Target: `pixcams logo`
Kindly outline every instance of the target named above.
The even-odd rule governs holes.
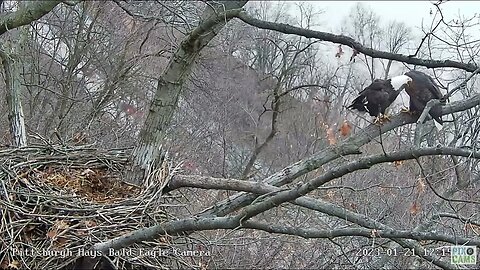
[[[477,251],[475,246],[452,246],[450,247],[451,253],[451,263],[454,264],[476,264],[477,260]]]

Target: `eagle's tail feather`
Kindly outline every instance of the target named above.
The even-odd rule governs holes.
[[[438,131],[440,131],[444,128],[443,127],[442,123],[438,122],[435,118],[434,121],[434,123],[436,128],[437,128]]]
[[[367,111],[364,101],[363,103],[364,96],[361,95],[355,99],[350,106],[346,107],[349,109],[355,109],[362,112],[366,112]]]
[[[441,111],[441,106],[437,106],[439,105],[435,106],[431,109],[430,114],[432,117],[434,121],[434,123],[438,131],[442,130],[443,126],[443,122]]]

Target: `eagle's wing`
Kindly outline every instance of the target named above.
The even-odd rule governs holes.
[[[438,99],[442,99],[443,97],[443,95],[440,90],[438,86],[434,80],[429,76],[427,75],[428,78],[431,83],[431,84],[428,88],[428,90],[432,93],[434,98]]]
[[[435,99],[439,99],[443,98],[443,95],[439,89],[439,88],[433,78],[426,74],[422,72],[414,70],[412,70],[404,74],[410,77],[415,81],[415,79],[418,86],[423,85],[431,94],[431,98]]]
[[[385,81],[377,79],[359,93],[359,96],[353,101],[351,105],[346,108],[355,109],[359,111],[364,111],[368,112],[372,116],[378,116],[379,114],[384,112],[386,107],[388,107],[388,103],[389,93],[385,89]]]
[[[371,116],[378,116],[381,112],[382,114],[384,113],[386,108],[390,105],[389,98],[389,93],[385,91],[382,89],[370,89],[370,90],[367,95],[367,98],[368,102],[366,105],[367,109]]]

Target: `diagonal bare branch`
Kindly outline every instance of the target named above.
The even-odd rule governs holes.
[[[360,153],[358,149],[362,146],[368,143],[381,134],[389,131],[401,126],[412,123],[416,121],[415,117],[409,114],[401,113],[392,118],[392,121],[386,123],[380,127],[375,125],[371,125],[361,130],[361,133],[355,135],[337,145],[331,146],[307,158],[297,162],[270,176],[262,181],[275,186],[281,186],[291,182],[298,177],[316,169],[325,164],[340,157]],[[202,216],[223,216],[249,204],[256,198],[257,195],[241,193],[232,196],[218,203],[214,206],[204,212]],[[472,108],[476,106],[480,105],[480,93],[467,99],[450,103],[442,107],[442,115],[450,114]]]
[[[442,155],[450,155],[468,157],[480,159],[480,152],[476,152],[460,148],[442,147],[434,147],[430,148],[421,148],[376,155],[367,156],[332,169],[317,177],[295,188],[277,193],[269,198],[258,203],[245,207],[240,213],[242,216],[242,220],[246,220],[286,202],[294,200],[303,196],[316,189],[322,185],[332,180],[357,170],[369,168],[376,164],[417,158],[421,156]],[[474,203],[480,204],[480,202],[471,202]]]
[[[27,3],[24,8],[22,8],[14,12],[8,13],[2,13],[0,16],[0,35],[1,35],[8,31],[21,26],[29,24],[34,21],[39,19],[48,13],[56,6],[63,1],[56,0],[54,1],[32,1]]]
[[[238,215],[226,217],[198,217],[169,222],[135,231],[125,235],[94,246],[95,250],[105,251],[111,248],[116,249],[128,246],[160,235],[185,233],[189,231],[195,231],[221,229],[251,228],[280,233],[298,235],[304,237],[325,237],[332,236],[332,232],[290,228],[256,223],[248,220],[250,218],[288,201],[294,201],[298,204],[303,204],[312,209],[318,207],[319,211],[324,212],[330,215],[340,217],[352,222],[371,229],[376,228],[383,230],[383,236],[392,239],[404,247],[414,248],[419,256],[445,269],[451,268],[448,264],[427,255],[419,244],[406,240],[404,238],[419,240],[426,239],[442,241],[453,243],[478,243],[474,240],[465,239],[438,234],[394,230],[379,222],[330,204],[308,198],[299,198],[302,196],[333,179],[337,178],[357,170],[368,168],[376,164],[401,160],[417,158],[421,156],[436,155],[454,155],[480,159],[480,153],[464,149],[448,147],[430,147],[401,151],[385,154],[371,155],[332,169],[320,176],[302,185],[292,189],[273,193],[271,197],[257,203],[244,208]],[[280,188],[258,183],[249,185],[243,185],[244,189],[249,189],[253,191],[262,192],[278,191]],[[358,229],[356,235],[366,236],[374,236],[370,230]],[[338,236],[349,233],[337,231]]]
[[[287,34],[293,34],[303,36],[309,38],[316,38],[320,40],[345,45],[351,47],[359,52],[374,58],[380,58],[393,60],[410,64],[423,66],[428,68],[451,67],[473,72],[478,68],[476,65],[449,60],[437,60],[423,59],[400,54],[381,51],[370,48],[363,45],[359,42],[350,37],[343,35],[338,35],[326,32],[316,31],[293,26],[288,24],[271,22],[257,19],[249,15],[245,12],[240,12],[235,16],[247,24],[263,29],[266,29],[276,31]]]
[[[447,99],[457,92],[459,90],[464,87],[466,87],[467,82],[471,80],[474,76],[480,72],[480,67],[473,72],[461,83],[457,86],[455,87],[447,93],[444,97],[444,99]]]

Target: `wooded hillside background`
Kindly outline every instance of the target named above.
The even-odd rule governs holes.
[[[316,269],[458,269],[450,260],[450,245],[480,246],[479,170],[480,98],[477,74],[480,70],[479,16],[444,18],[442,1],[431,5],[430,21],[423,23],[420,36],[404,23],[374,13],[367,2],[356,3],[336,33],[316,31],[322,12],[307,2],[239,1],[113,1],[3,1],[0,16],[0,51],[1,65],[0,136],[2,235],[0,269],[31,269],[36,261],[23,261],[9,250],[24,249],[30,239],[43,248],[58,250],[72,249],[75,245],[104,255],[87,261],[86,256],[73,256],[64,269],[158,269],[162,268],[229,269],[303,268]],[[449,99],[443,109],[445,128],[438,132],[431,121],[417,125],[415,116],[398,111],[409,104],[406,93],[393,105],[391,121],[379,126],[367,115],[345,109],[355,96],[375,79],[397,76],[414,68],[432,76]],[[77,223],[82,214],[68,214],[47,200],[33,200],[19,194],[47,194],[45,182],[82,203],[61,201],[64,208],[90,209],[95,217],[106,215],[104,222]],[[106,251],[159,246],[164,243],[171,253],[150,263],[125,256],[106,256]],[[81,182],[108,176],[108,170],[115,170],[114,184],[99,192],[91,182],[87,191]],[[61,239],[61,235],[73,231],[84,225],[90,236]],[[199,251],[194,254],[172,254],[172,250]],[[463,265],[464,269],[475,269],[478,265]],[[124,222],[130,226],[113,229]],[[95,200],[95,208],[86,202]]]

